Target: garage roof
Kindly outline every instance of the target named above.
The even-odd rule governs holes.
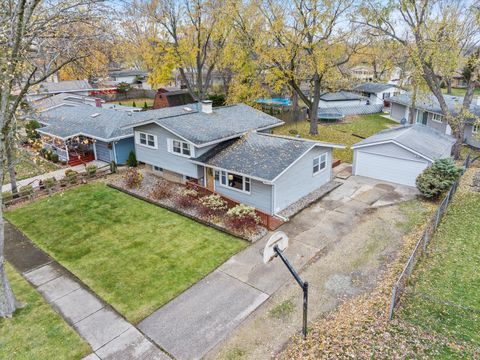
[[[379,144],[392,142],[418,154],[419,155],[431,161],[442,158],[450,157],[451,153],[451,149],[456,140],[452,137],[444,134],[432,128],[417,124],[413,125],[403,126],[385,130],[378,133],[355,144],[352,149],[371,146]]]

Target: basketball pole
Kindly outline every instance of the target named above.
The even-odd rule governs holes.
[[[308,318],[307,320],[308,306],[308,286],[309,288],[308,282],[304,282],[285,256],[283,254],[276,244],[273,249],[277,255],[283,262],[303,291],[303,328],[302,330],[303,338],[306,339],[307,333],[307,324]]]

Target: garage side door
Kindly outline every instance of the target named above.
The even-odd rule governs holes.
[[[97,141],[95,145],[96,147],[96,151],[97,159],[102,161],[109,162],[111,161],[110,156],[110,150],[108,149],[108,145],[106,142],[98,141]]]
[[[368,153],[360,150],[355,150],[355,175],[358,175],[410,186],[415,186],[415,178],[429,165],[427,161],[417,161],[402,159],[381,155]]]

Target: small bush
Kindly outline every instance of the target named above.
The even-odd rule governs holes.
[[[13,199],[13,195],[11,191],[6,191],[8,192],[3,192],[2,194],[2,198],[4,203],[12,200]]]
[[[220,196],[216,194],[208,195],[199,199],[200,206],[201,204],[200,210],[204,215],[209,216],[218,216],[223,212],[227,210],[227,202]]]
[[[59,157],[57,153],[51,153],[50,158],[50,160],[54,163],[58,163],[59,159]]]
[[[71,173],[76,173],[74,174],[78,173],[74,170],[70,168],[66,169],[64,172],[65,176],[67,176]]]
[[[143,108],[146,109],[148,108],[147,102],[145,100]]]
[[[41,127],[40,123],[38,121],[34,120],[31,120],[26,123],[25,128],[26,133],[29,140],[34,141],[40,137],[39,133],[36,130]]]
[[[49,151],[45,148],[41,148],[39,151],[39,152],[42,157],[46,157],[46,153]]]
[[[131,189],[136,188],[138,189],[142,183],[143,177],[142,173],[137,170],[138,169],[132,168],[128,168],[123,177],[125,182],[126,187]]]
[[[127,165],[130,167],[137,167],[138,164],[137,161],[135,153],[132,151],[130,151],[127,161]]]
[[[136,107],[136,103],[134,100],[132,103],[132,107]]]
[[[33,193],[33,186],[31,185],[26,185],[21,187],[20,186],[19,193],[20,197],[27,196],[31,196]]]
[[[51,177],[51,178],[44,179],[42,182],[44,188],[48,190],[52,189],[55,185],[56,185],[57,181],[55,177]]]
[[[97,168],[97,166],[93,164],[88,164],[85,169],[88,176],[92,177],[96,174]]]
[[[239,204],[232,208],[227,211],[226,221],[227,225],[231,227],[235,231],[249,232],[253,232],[256,230],[256,226],[260,223],[260,219],[256,213],[254,208],[243,204]]]
[[[177,205],[183,208],[187,208],[194,207],[197,203],[198,193],[196,190],[192,189],[191,189],[186,188],[179,190],[175,197],[175,201]]]
[[[76,171],[69,169],[68,168],[66,172],[65,170],[65,173],[68,183],[72,184],[76,184],[78,179],[78,174]],[[67,171],[70,170],[72,171]]]
[[[150,193],[150,197],[154,199],[159,200],[163,199],[167,197],[171,194],[171,190],[169,184],[164,181],[158,181]]]
[[[441,194],[448,190],[459,177],[462,172],[462,168],[457,167],[451,158],[444,159],[438,159],[430,166],[423,171],[416,179],[416,186],[423,196],[430,199],[438,198]]]
[[[298,133],[298,131],[294,129],[290,129],[289,132],[289,134],[293,135],[297,135]]]

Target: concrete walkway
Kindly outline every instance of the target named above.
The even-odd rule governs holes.
[[[17,187],[19,188],[30,184],[34,187],[38,187],[39,181],[45,179],[54,177],[59,180],[65,177],[65,172],[68,168],[81,173],[85,171],[85,165],[81,165],[74,166],[72,167],[68,167],[53,171],[48,173],[42,174],[29,178],[17,181]],[[89,163],[95,165],[99,168],[108,165],[108,163],[99,160],[95,160]],[[11,191],[11,183],[2,186],[2,192]]]
[[[6,221],[5,231],[6,239],[5,250],[7,260],[43,295],[46,300],[90,345],[94,353],[84,358],[89,360],[108,359],[116,360],[143,359],[171,359],[151,342],[136,328],[119,315],[116,311],[102,301],[78,279],[37,247],[14,227]]]
[[[148,317],[139,324],[139,328],[162,348],[178,359],[198,359],[203,357],[217,345],[228,337],[235,328],[292,277],[280,260],[263,265],[262,254],[268,236],[233,257],[209,275]],[[371,207],[386,205],[408,199],[416,195],[416,189],[384,183],[361,177],[350,177],[343,185],[334,190],[317,204],[299,213],[288,223],[280,227],[290,236],[290,244],[285,253],[296,269],[300,270],[308,263],[315,260],[325,247],[326,239],[336,239],[352,229],[354,217]]]

